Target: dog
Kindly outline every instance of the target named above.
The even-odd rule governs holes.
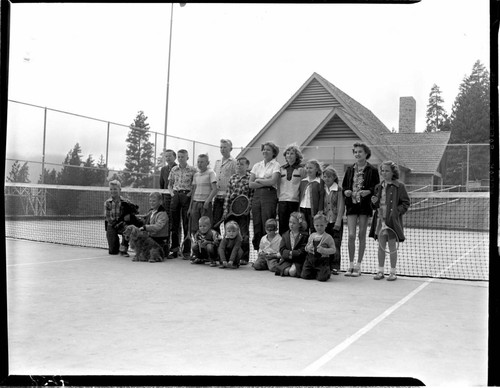
[[[156,262],[162,262],[164,259],[164,253],[162,247],[157,242],[147,235],[147,232],[140,231],[139,228],[133,225],[128,225],[125,229],[123,233],[124,238],[128,241],[130,241],[131,248],[135,250],[135,255],[132,261],[145,261],[153,263]]]

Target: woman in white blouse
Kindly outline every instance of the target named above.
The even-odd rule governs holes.
[[[265,222],[269,219],[276,219],[277,207],[278,200],[277,193],[277,189],[281,175],[280,174],[280,165],[276,159],[280,149],[271,141],[262,144],[261,149],[263,156],[263,160],[255,164],[251,169],[250,176],[249,187],[255,191],[252,200],[252,214],[254,235],[252,241],[254,249],[258,251],[261,238],[266,234],[265,229]]]

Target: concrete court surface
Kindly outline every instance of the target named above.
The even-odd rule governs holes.
[[[6,239],[9,348],[9,375],[147,375],[328,376],[411,377],[433,386],[487,386],[487,355],[488,283],[398,277],[397,282],[375,281],[366,273],[359,278],[335,276],[327,282],[277,277],[269,271],[259,272],[247,265],[236,270],[213,268],[176,259],[158,263],[132,262],[130,258],[108,255],[106,250]]]

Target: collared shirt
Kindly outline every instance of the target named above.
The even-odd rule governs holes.
[[[272,179],[275,172],[280,173],[280,164],[275,158],[266,163],[264,160],[255,164],[254,165],[251,170],[251,173],[254,174],[257,179]],[[277,185],[273,185],[274,188],[277,189]]]
[[[312,182],[316,182],[320,183],[321,182],[320,177],[316,177],[315,179],[311,180],[310,181],[308,177],[305,178],[301,180],[303,181],[307,181],[308,183],[303,197],[301,201],[299,206],[303,208],[311,208],[311,198],[310,187]]]
[[[192,195],[192,199],[195,201],[206,201],[210,195],[212,188],[212,183],[216,183],[216,176],[213,170],[209,168],[203,172],[198,171],[194,174],[193,179],[193,185],[195,185],[195,191]]]
[[[300,182],[306,175],[306,171],[303,165],[297,163],[292,166],[291,167],[288,163],[280,167],[281,177],[279,187],[279,195],[278,200],[280,201],[299,202],[299,192]]]
[[[228,186],[224,203],[223,209],[226,209],[229,213],[229,205],[237,196],[242,195],[246,195],[250,200],[253,195],[253,190],[249,186],[250,173],[246,172],[246,175],[240,176],[237,174],[233,174],[230,178],[228,182]]]
[[[121,201],[125,201],[124,197],[120,196],[118,200],[115,200],[111,197],[107,199],[104,203],[105,216],[105,220],[109,222],[117,220],[120,216],[121,210],[120,212]]]
[[[270,242],[267,235],[263,236],[261,239],[259,247],[259,253],[262,252],[269,254],[274,254],[278,256],[279,257],[281,257],[279,249],[282,238],[279,234],[276,234],[272,240]]]
[[[169,175],[169,180],[172,184],[172,188],[174,191],[183,190],[191,190],[194,175],[197,171],[195,167],[188,165],[183,169],[180,165],[176,165],[178,166],[173,167]]]
[[[229,159],[223,160],[217,160],[215,163],[214,170],[217,177],[217,186],[218,190],[217,192],[217,196],[225,196],[227,189],[229,181],[232,175],[236,173],[236,169],[237,161],[232,157],[227,158]]]
[[[168,164],[160,169],[160,188],[163,189],[168,189],[168,185],[169,175],[172,169],[178,164],[174,162],[172,166],[168,165]]]

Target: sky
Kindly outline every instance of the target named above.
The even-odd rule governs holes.
[[[247,145],[315,71],[373,112],[390,129],[398,129],[400,96],[413,96],[417,102],[416,132],[425,130],[425,114],[431,88],[435,83],[440,87],[445,108],[449,113],[463,79],[471,73],[474,63],[479,59],[489,70],[489,0],[425,0],[415,4],[187,4],[183,8],[174,3],[172,43],[171,47],[168,116],[168,135],[196,140],[218,146],[220,138],[230,138],[236,148]],[[144,111],[151,130],[164,134],[171,3],[131,4],[13,3],[11,9],[8,99],[109,121],[127,126],[131,124],[139,111]],[[49,112],[46,143],[46,156],[59,155],[59,164],[75,143],[79,142],[85,155],[92,153],[95,159],[106,150],[106,123]],[[43,133],[43,110],[9,103],[7,155],[40,161]],[[110,137],[110,166],[119,168],[125,158],[111,154],[124,154],[127,127],[113,126]],[[164,139],[157,139],[161,150]]]

